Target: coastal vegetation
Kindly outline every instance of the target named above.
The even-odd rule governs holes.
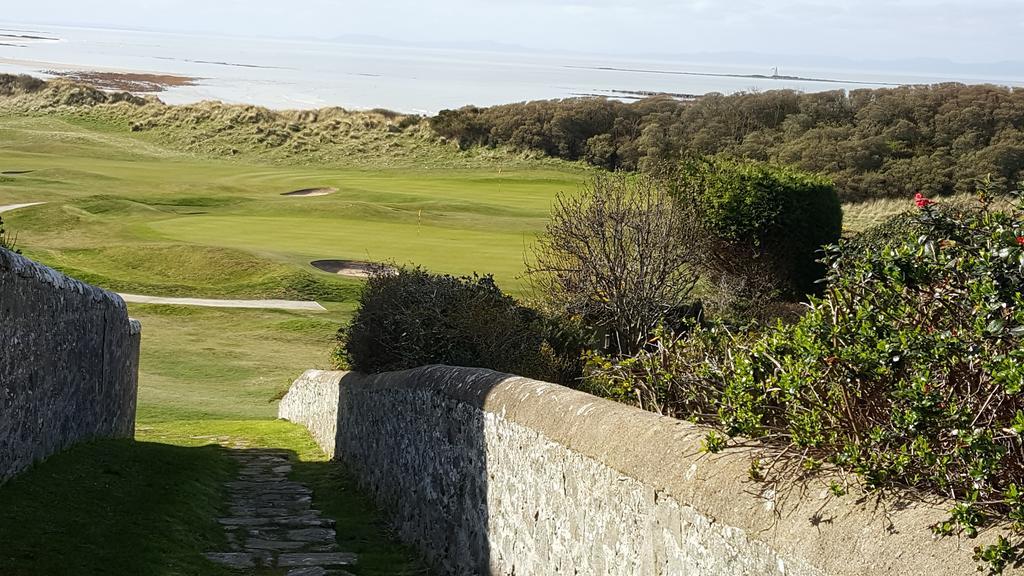
[[[353,168],[402,168],[422,170],[449,168],[475,169],[489,164],[506,170],[516,168],[558,167],[564,164],[486,149],[460,153],[445,146],[423,118],[385,110],[351,111],[340,108],[296,111],[278,111],[250,105],[236,105],[213,101],[187,105],[167,105],[154,97],[142,97],[124,92],[109,92],[69,80],[42,81],[32,77],[0,75],[0,114],[23,119],[33,118],[60,119],[141,145],[148,144],[148,150],[221,159],[306,167],[331,166]]]
[[[811,298],[806,313],[795,322],[733,328],[712,319],[696,323],[686,334],[657,330],[644,350],[629,357],[593,356],[583,388],[669,415],[714,425],[723,432],[708,434],[706,448],[713,452],[728,448],[728,438],[758,439],[778,449],[751,468],[752,479],[769,482],[795,470],[803,476],[829,468],[854,472],[869,490],[897,489],[934,494],[953,501],[949,521],[931,527],[938,535],[976,537],[981,530],[995,528],[1003,532],[995,545],[977,550],[977,557],[997,574],[1024,554],[1024,509],[1020,481],[1024,474],[1024,374],[1020,373],[1024,331],[1020,286],[1024,283],[1024,205],[1018,203],[1007,209],[994,209],[992,197],[983,194],[974,206],[944,206],[918,194],[916,214],[895,216],[894,225],[827,249],[823,262],[828,268],[824,295]],[[848,484],[830,486],[838,497],[848,491]]]
[[[1007,192],[1020,180],[1024,162],[1024,90],[995,86],[950,84],[810,93],[785,90],[730,95],[710,94],[689,102],[661,96],[628,103],[592,98],[529,102],[484,108],[470,107],[444,111],[429,120],[435,131],[467,148],[505,146],[617,170],[648,170],[691,154],[707,154],[776,162],[827,175],[834,181],[844,202],[912,195],[917,192],[940,195],[972,191],[978,179],[990,175],[998,187]]]
[[[326,312],[222,309],[131,304],[129,313],[143,324],[136,444],[104,443],[72,449],[0,488],[2,511],[4,567],[13,574],[106,574],[121,567],[138,574],[218,574],[199,552],[221,549],[217,524],[223,471],[232,464],[226,449],[199,447],[237,438],[254,447],[271,447],[293,451],[293,476],[312,487],[317,508],[339,520],[338,544],[361,557],[353,574],[423,574],[423,566],[408,550],[396,545],[379,514],[362,498],[344,468],[328,462],[301,427],[276,421],[276,401],[298,375],[308,368],[328,368],[334,333],[350,318],[362,281],[316,270],[309,262],[329,258],[406,262],[418,260],[438,271],[468,275],[488,261],[506,283],[516,285],[525,235],[542,228],[549,200],[559,190],[575,188],[583,170],[550,162],[532,165],[513,155],[489,154],[465,157],[432,143],[425,166],[340,146],[323,164],[282,162],[285,157],[239,140],[239,154],[221,155],[178,143],[188,140],[189,127],[174,128],[175,135],[135,131],[115,112],[130,102],[58,106],[28,111],[10,104],[25,95],[0,100],[0,205],[47,202],[3,214],[5,227],[16,232],[27,256],[107,288],[142,294],[222,298],[287,298],[320,301]],[[335,188],[334,194],[310,197],[281,195],[306,188]],[[52,94],[93,93],[61,81]],[[366,141],[387,138],[385,130],[359,132]],[[167,482],[180,482],[179,490],[167,491]],[[196,495],[193,507],[177,504]]]
[[[995,543],[976,548],[976,559],[994,575],[1020,560],[1024,545],[1024,504],[1019,479],[1024,476],[1024,340],[1020,285],[1024,285],[1024,203],[997,202],[996,188],[982,189],[973,205],[939,204],[919,193],[904,202],[917,207],[855,237],[838,239],[838,222],[822,222],[820,209],[780,211],[767,202],[722,202],[722,212],[694,207],[693,196],[665,194],[666,190],[716,191],[716,199],[742,195],[751,174],[762,191],[827,186],[825,182],[756,165],[725,163],[714,180],[701,171],[676,171],[668,182],[642,177],[599,179],[578,198],[557,200],[532,270],[545,296],[535,312],[501,294],[491,281],[433,277],[423,272],[377,273],[365,290],[353,327],[342,332],[348,358],[381,359],[400,351],[390,371],[439,361],[536,376],[536,365],[526,362],[508,371],[508,363],[549,354],[558,365],[577,368],[562,383],[662,414],[711,425],[704,447],[711,453],[761,440],[765,456],[751,463],[750,480],[768,485],[829,477],[827,488],[835,498],[857,490],[898,491],[906,497],[947,499],[949,520],[930,527],[938,536],[976,538],[984,529],[998,532]],[[732,287],[717,285],[695,291],[696,280],[710,274],[705,245],[758,237],[751,221],[768,230],[777,226],[800,238],[800,227],[818,225],[832,237],[820,253],[821,294],[806,296],[799,312],[773,318],[762,311],[774,304],[796,303],[793,292],[776,291],[754,302],[763,313],[741,315],[707,306],[698,299]],[[734,267],[769,258],[774,245],[766,239],[750,251],[730,249]],[[732,229],[706,225],[708,221],[744,223],[742,235],[730,236]],[[465,295],[461,304],[436,295],[457,286]],[[575,337],[547,340],[533,326],[546,326],[549,333]],[[497,348],[507,338],[511,355],[477,352]],[[509,321],[508,310],[528,323]],[[751,215],[751,204],[765,210]]]

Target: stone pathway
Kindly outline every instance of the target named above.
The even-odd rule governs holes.
[[[238,479],[228,483],[230,515],[219,519],[227,534],[230,550],[206,553],[207,559],[238,570],[262,568],[275,569],[288,576],[352,576],[342,568],[357,564],[357,555],[340,551],[336,543],[335,522],[312,507],[312,491],[304,485],[287,479],[291,468],[286,450],[253,449],[233,441],[231,455],[240,465]]]

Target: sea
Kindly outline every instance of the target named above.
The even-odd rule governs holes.
[[[707,63],[696,57],[630,57],[561,53],[543,53],[512,49],[490,50],[391,44],[381,41],[332,41],[309,39],[271,39],[92,28],[7,24],[0,23],[0,73],[25,73],[48,78],[52,72],[82,71],[125,72],[178,75],[197,78],[195,85],[170,88],[157,95],[167,103],[188,103],[205,100],[253,104],[278,109],[304,109],[337,106],[353,109],[385,108],[406,113],[434,114],[443,109],[474,105],[483,106],[540,99],[599,96],[629,100],[657,92],[682,96],[787,89],[809,92],[945,82],[984,83],[1024,86],[1024,78],[975,77],[971,74],[923,74],[848,68],[841,69],[770,67],[740,61]]]

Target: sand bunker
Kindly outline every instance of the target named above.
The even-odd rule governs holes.
[[[374,272],[378,270],[382,270],[386,272],[394,272],[394,267],[374,263],[346,260],[319,260],[309,263],[314,267],[320,270],[328,273],[357,278],[367,278]]]
[[[323,196],[337,192],[336,188],[323,187],[325,188],[311,188],[298,190],[280,194],[283,196],[297,196],[302,197]]]

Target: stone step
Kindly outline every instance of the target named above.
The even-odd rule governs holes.
[[[219,518],[218,521],[222,526],[235,527],[275,526],[296,528],[317,527],[332,528],[336,525],[334,519],[318,517],[319,512],[311,509],[308,514],[283,517],[270,517],[238,516]]]
[[[281,567],[296,567],[317,566],[324,567],[347,566],[354,566],[357,562],[357,555],[349,553],[289,553],[278,555],[276,566]]]
[[[295,568],[288,571],[286,576],[353,576],[351,573],[343,570],[328,570],[322,567],[316,566],[318,567]]]
[[[215,563],[231,568],[238,569],[253,568],[259,565],[265,565],[269,559],[269,555],[261,552],[232,552],[222,553],[209,553],[203,554],[207,559]]]
[[[245,540],[244,547],[249,550],[285,551],[294,551],[299,550],[307,546],[307,542],[288,541],[280,540],[268,540],[249,538]]]

